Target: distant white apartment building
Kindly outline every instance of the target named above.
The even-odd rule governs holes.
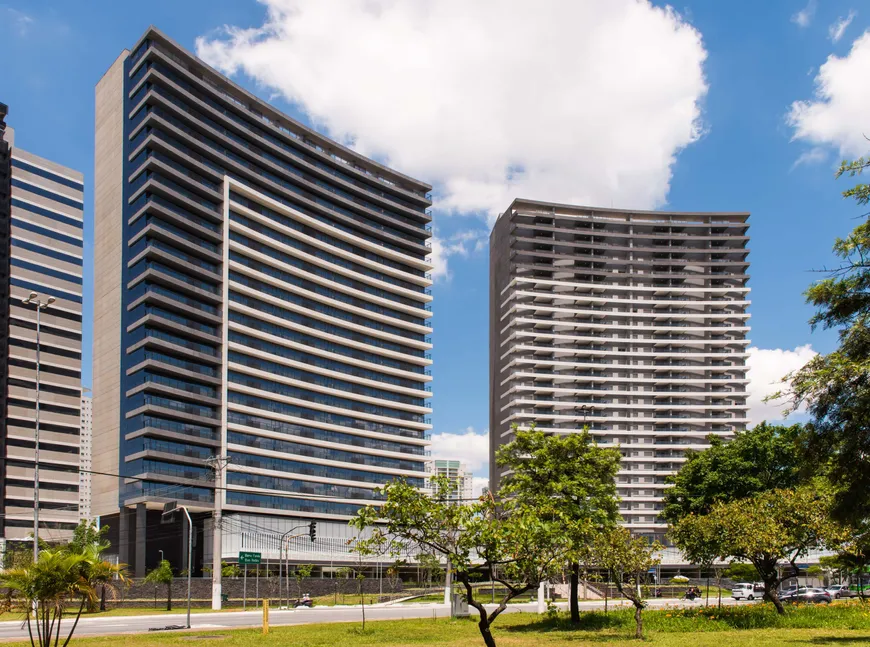
[[[91,519],[92,479],[91,473],[92,465],[92,397],[81,395],[81,436],[79,486],[79,513],[81,519]]]
[[[514,424],[523,429],[534,423],[545,433],[566,436],[587,428],[601,446],[618,448],[623,458],[616,482],[624,524],[636,534],[666,541],[667,524],[659,517],[667,478],[686,462],[686,452],[708,448],[711,434],[726,440],[747,427],[749,306],[748,213],[678,213],[604,209],[516,199],[495,223],[490,242],[491,277],[490,282],[490,488],[497,492],[503,473],[494,460],[498,448],[514,439]]]
[[[458,501],[469,502],[473,499],[473,477],[466,464],[457,460],[439,460],[428,461],[427,466],[427,474],[430,479],[436,476],[442,476],[446,477],[455,483],[455,487],[450,498]]]

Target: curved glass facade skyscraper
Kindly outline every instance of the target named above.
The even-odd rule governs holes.
[[[658,517],[666,476],[678,470],[688,449],[703,449],[710,434],[728,438],[747,424],[748,242],[747,213],[677,213],[603,209],[517,200],[499,218],[491,235],[490,318],[490,451],[511,440],[513,423],[525,428],[532,422],[547,433],[568,434],[587,426],[602,446],[619,446],[624,459],[617,480],[624,523],[637,534],[663,539],[666,526]],[[497,488],[500,472],[491,460],[491,487]]]
[[[152,28],[130,52],[119,58],[97,87],[96,322],[94,397],[94,470],[121,473],[125,479],[95,478],[93,507],[97,515],[137,506],[137,549],[148,512],[173,499],[207,513],[219,496],[225,512],[344,521],[362,505],[378,501],[374,489],[397,476],[422,485],[427,444],[431,317],[429,186],[362,157],[285,116],[220,75]],[[214,472],[205,462],[214,455],[229,459],[215,488]]]

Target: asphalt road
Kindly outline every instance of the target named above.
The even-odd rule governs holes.
[[[184,614],[165,615],[97,617],[80,619],[75,636],[93,636],[143,633],[173,625],[183,625],[187,622]],[[312,609],[270,610],[270,626],[279,626],[319,623],[354,622],[361,620],[360,607],[316,607]],[[196,613],[191,615],[192,630],[206,631],[261,626],[263,611],[235,612]],[[393,620],[419,618],[446,617],[449,613],[448,606],[441,604],[399,604],[391,606],[370,606],[366,608],[366,620]],[[27,628],[19,621],[0,622],[0,641],[27,640]],[[704,603],[700,601],[691,602],[655,599],[649,601],[649,608],[668,606],[700,606]],[[535,603],[511,604],[507,612],[527,611],[534,612],[538,608]],[[581,610],[603,609],[603,602],[580,602]],[[631,603],[623,601],[609,601],[610,608]],[[728,605],[748,603],[723,598],[723,603]],[[69,629],[66,620],[63,624]]]

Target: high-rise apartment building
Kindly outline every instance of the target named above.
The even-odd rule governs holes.
[[[123,513],[118,523],[120,558],[140,573],[157,562],[157,550],[178,550],[176,539],[159,530],[159,509],[170,500],[189,506],[198,529],[217,507],[223,511],[222,531],[232,533],[257,518],[256,529],[278,535],[310,520],[334,520],[342,528],[360,506],[379,501],[374,489],[397,476],[423,486],[429,428],[430,335],[430,186],[369,160],[297,122],[245,91],[153,28],[106,72],[96,88],[95,230],[94,471],[121,474],[123,478],[93,477],[93,514]],[[197,542],[193,568],[197,570],[211,539]],[[218,456],[216,472],[207,461]]]
[[[587,426],[602,446],[620,446],[624,458],[617,480],[624,523],[637,534],[662,539],[666,527],[658,518],[666,476],[679,469],[687,449],[703,449],[710,433],[728,439],[747,422],[748,244],[746,213],[678,213],[601,209],[517,200],[497,219],[490,241],[490,453],[512,438],[512,424],[527,427],[531,422],[546,432],[568,434]],[[497,490],[500,471],[491,460],[491,487]]]
[[[81,411],[80,458],[79,499],[79,515],[81,519],[91,520],[92,480],[92,433],[93,429],[92,422],[92,397],[82,395],[81,402]]]
[[[454,485],[451,493],[450,498],[459,502],[468,503],[472,501],[473,497],[473,475],[468,469],[466,464],[457,460],[449,460],[438,459],[427,462],[427,477],[431,479],[433,477],[444,477],[450,480]]]
[[[0,450],[4,459],[0,489],[2,537],[7,541],[31,541],[34,521],[35,433],[38,414],[39,426],[39,536],[50,541],[67,539],[78,521],[79,433],[81,378],[82,266],[83,234],[83,174],[16,147],[12,129],[6,126],[7,106],[0,104],[0,399]],[[54,301],[40,312],[39,356],[37,352],[37,305],[23,302],[33,293],[44,304],[52,297]],[[40,405],[37,414],[37,367]]]

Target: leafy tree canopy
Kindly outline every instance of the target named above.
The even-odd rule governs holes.
[[[727,577],[737,582],[751,582],[757,580],[759,576],[757,569],[751,563],[732,562],[723,574]]]
[[[629,530],[623,527],[617,527],[597,535],[592,544],[592,551],[594,563],[612,574],[619,592],[632,603],[635,609],[636,632],[634,636],[638,639],[643,639],[642,611],[646,604],[641,595],[642,591],[638,585],[642,577],[653,567],[660,563],[660,559],[657,555],[663,550],[663,546],[657,542],[650,543],[646,538],[632,536]]]
[[[662,517],[671,525],[690,514],[706,514],[717,504],[743,499],[768,490],[793,488],[803,481],[803,460],[799,445],[803,432],[802,425],[781,426],[762,423],[749,430],[737,433],[733,440],[726,442],[716,436],[710,436],[710,447],[702,451],[687,451],[686,461],[680,470],[667,481],[675,486],[665,490]]]
[[[527,430],[520,430],[515,425],[513,441],[499,448],[496,459],[499,466],[509,468],[511,473],[505,478],[500,490],[500,496],[515,498],[529,505],[554,504],[554,514],[581,532],[591,533],[596,529],[615,524],[619,518],[615,479],[622,457],[617,449],[599,447],[586,428],[579,432],[561,435],[549,435],[537,430],[534,426]]]
[[[616,525],[619,515],[615,478],[619,469],[621,456],[617,449],[599,447],[587,429],[566,434],[544,434],[532,425],[525,431],[513,425],[514,440],[498,449],[496,460],[499,466],[509,468],[509,472],[500,488],[499,494],[535,508],[559,521],[572,545],[570,591],[570,609],[572,623],[579,623],[579,561],[588,561],[588,545],[592,536]]]
[[[689,513],[671,528],[671,536],[676,546],[690,556],[699,552],[714,553],[721,560],[732,558],[749,562],[754,566],[765,585],[765,599],[774,603],[780,613],[784,612],[776,592],[778,585],[785,579],[798,573],[796,561],[813,549],[839,546],[847,536],[843,528],[830,519],[832,497],[829,489],[816,482],[799,488],[771,490],[743,499],[714,504],[708,514]],[[782,562],[790,563],[792,568],[778,571],[777,565]]]
[[[71,553],[81,554],[92,548],[96,548],[98,552],[102,552],[110,547],[110,543],[106,537],[110,527],[104,525],[99,529],[94,521],[89,521],[82,519],[74,530],[72,539],[66,547],[66,550]]]
[[[497,501],[491,496],[483,497],[470,505],[457,505],[451,498],[453,485],[448,478],[436,477],[432,479],[434,492],[429,495],[402,481],[392,481],[381,488],[386,502],[379,508],[369,507],[361,510],[351,524],[361,533],[371,527],[369,536],[358,541],[355,548],[361,555],[389,553],[397,557],[424,552],[445,556],[456,579],[464,589],[468,603],[478,612],[478,627],[486,646],[494,647],[496,643],[490,627],[512,599],[536,587],[558,570],[567,555],[564,533],[551,514],[541,514],[538,509],[515,500]],[[506,592],[494,609],[488,611],[477,597],[473,583],[481,573],[503,585]]]
[[[858,523],[870,516],[870,220],[865,212],[863,219],[846,238],[837,238],[832,249],[840,264],[825,271],[829,276],[811,285],[805,294],[807,302],[817,308],[810,326],[839,330],[839,348],[826,355],[818,355],[801,369],[785,377],[786,388],[772,398],[787,397],[790,412],[805,405],[813,420],[809,428],[808,459],[814,463],[831,463],[830,478],[838,489],[834,511],[840,519]],[[854,161],[843,161],[836,176],[855,177],[870,166],[870,160],[862,158]],[[870,202],[870,185],[861,183],[842,193],[864,207]]]

